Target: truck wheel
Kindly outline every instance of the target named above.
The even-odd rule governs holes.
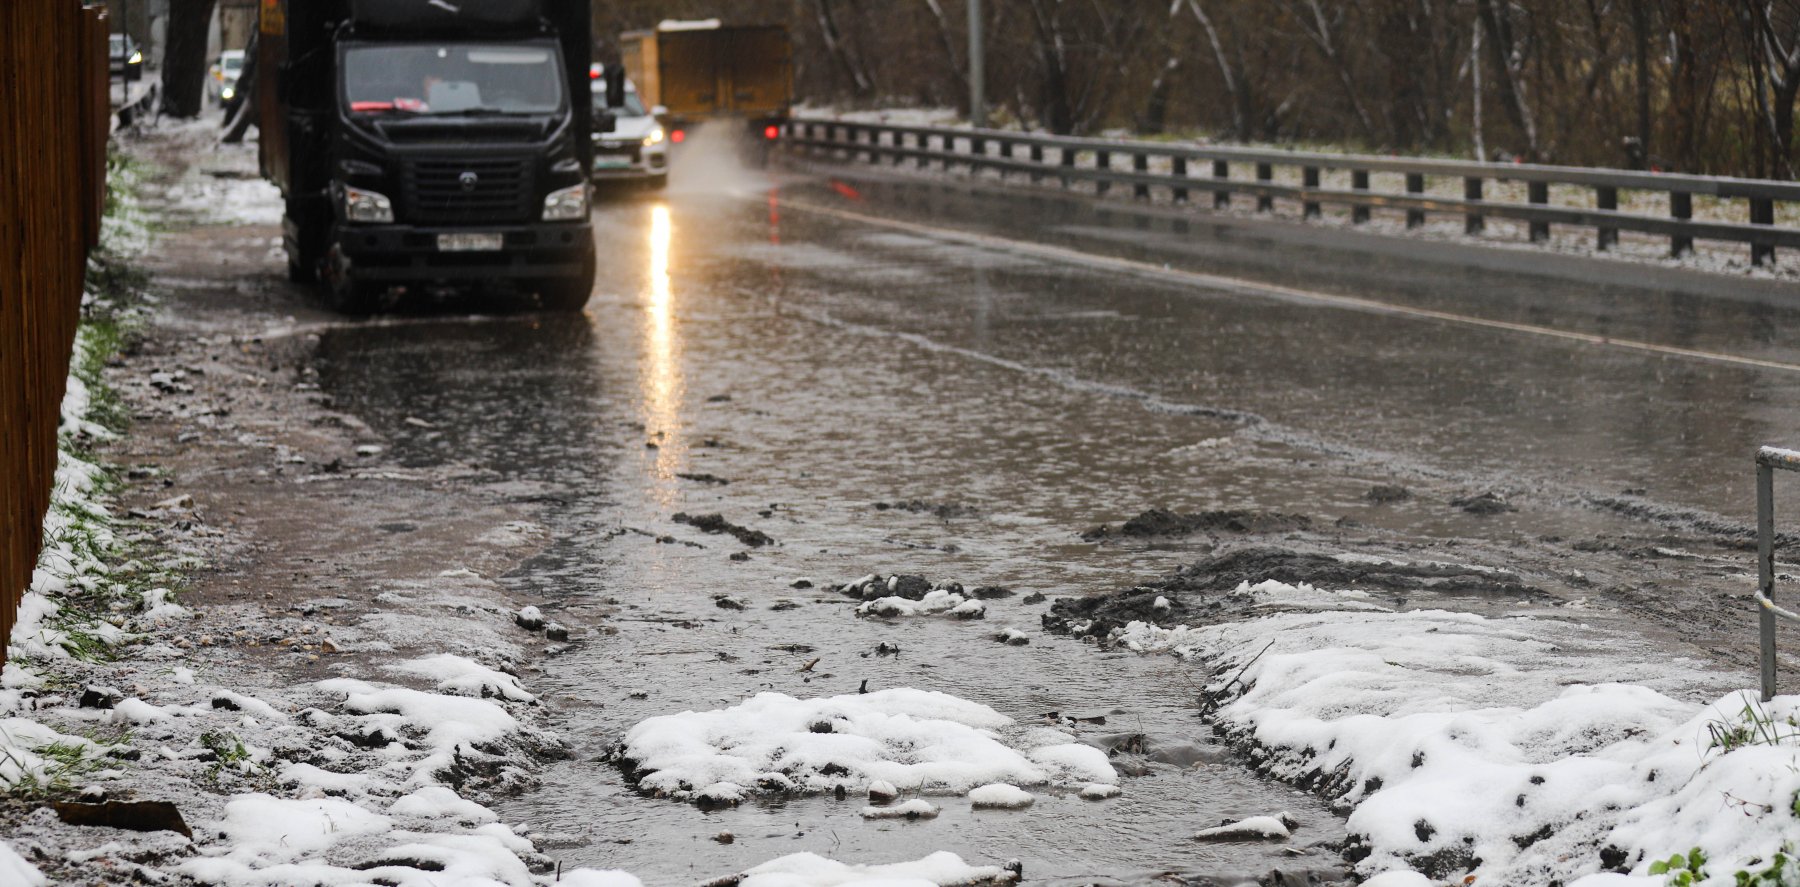
[[[387,293],[387,285],[358,280],[348,274],[342,275],[328,287],[329,306],[338,313],[348,316],[365,316],[375,313],[382,297]]]
[[[304,262],[295,256],[289,255],[287,263],[288,278],[292,283],[301,284],[311,284],[317,282],[317,270],[315,266]]]
[[[543,310],[557,312],[580,312],[592,296],[593,284],[591,277],[551,279],[541,282],[538,287],[538,301]]]

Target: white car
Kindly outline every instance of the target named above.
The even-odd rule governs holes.
[[[229,50],[222,52],[218,60],[211,66],[207,83],[207,93],[216,105],[231,106],[238,98],[238,82],[243,66],[245,53],[241,50]]]
[[[593,114],[596,124],[593,135],[594,159],[592,178],[595,183],[620,180],[641,182],[651,188],[663,188],[667,182],[669,167],[669,138],[658,118],[667,112],[659,106],[647,110],[639,99],[634,85],[627,81],[623,107],[611,109],[605,108],[605,79],[596,77],[592,81]],[[607,115],[611,116],[614,125],[610,131],[600,132],[600,122]]]

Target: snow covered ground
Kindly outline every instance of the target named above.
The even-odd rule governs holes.
[[[1390,612],[1363,601],[1363,595],[1267,582],[1238,589],[1255,595],[1271,612],[1249,621],[1168,629],[1135,622],[1114,634],[1113,642],[1144,653],[1171,653],[1197,662],[1214,676],[1206,691],[1216,719],[1267,773],[1325,793],[1349,809],[1350,854],[1365,875],[1415,868],[1439,883],[1473,875],[1479,883],[1602,885],[1664,883],[1651,867],[1698,847],[1707,860],[1705,884],[1741,884],[1737,872],[1800,874],[1792,860],[1800,826],[1800,698],[1783,696],[1764,706],[1749,691],[1721,691],[1721,677],[1648,645],[1622,655],[1615,639],[1577,623],[1533,618],[1494,619],[1441,611]]]

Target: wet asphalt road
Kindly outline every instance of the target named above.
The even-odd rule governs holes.
[[[607,626],[550,660],[532,684],[546,690],[578,757],[552,768],[544,789],[506,804],[507,817],[554,835],[551,852],[570,863],[629,867],[651,881],[701,880],[799,849],[861,861],[912,859],[934,848],[982,861],[1022,858],[1033,881],[1147,883],[1165,871],[1199,884],[1274,871],[1334,871],[1335,854],[1312,846],[1342,832],[1319,801],[1223,762],[1126,779],[1124,798],[1099,804],[1047,797],[1026,813],[972,813],[949,798],[933,823],[862,823],[854,801],[799,800],[709,812],[636,796],[598,759],[639,718],[727,704],[767,688],[802,696],[872,685],[940,689],[984,702],[1029,724],[1046,711],[1107,713],[1109,726],[1217,755],[1192,707],[1202,677],[1182,665],[1098,652],[1034,630],[1044,605],[995,602],[985,623],[860,621],[824,586],[872,572],[917,573],[1053,596],[1112,591],[1186,563],[1216,539],[1095,545],[1078,533],[1151,507],[1273,509],[1313,516],[1309,545],[1431,547],[1509,567],[1565,564],[1598,575],[1632,568],[1571,551],[1563,540],[1625,539],[1749,524],[1749,451],[1782,440],[1799,416],[1800,350],[1791,287],[1069,199],[850,167],[789,168],[767,176],[679,170],[667,194],[618,196],[595,213],[604,267],[585,316],[415,319],[354,325],[327,334],[321,383],[342,405],[394,439],[401,462],[485,469],[510,496],[541,505],[556,542],[506,582],[581,626]],[[1197,846],[1186,838],[1221,819],[1291,810],[1305,823],[1294,844]],[[1662,577],[1728,589],[1748,566],[1728,545]],[[778,544],[754,550],[670,518],[677,512],[716,513],[768,533]],[[1474,516],[1447,504],[1453,496],[1498,489],[1518,510]],[[1605,598],[1607,590],[1559,584],[1560,566],[1542,566],[1533,578],[1549,592]],[[1567,337],[1557,331],[1720,354],[1724,360]],[[1386,505],[1364,498],[1372,484],[1403,484],[1416,496]],[[1028,648],[989,639],[1002,624],[1034,632]],[[1525,613],[1540,604],[1501,600],[1462,605]],[[1710,635],[1661,639],[1719,654]],[[899,643],[900,657],[874,656],[876,643]]]

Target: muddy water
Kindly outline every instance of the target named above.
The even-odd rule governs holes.
[[[472,468],[468,476],[538,505],[555,541],[507,582],[576,627],[576,642],[531,676],[578,755],[548,770],[543,789],[501,804],[507,819],[532,823],[563,863],[628,868],[654,884],[702,880],[801,849],[854,861],[893,861],[947,848],[978,862],[1020,858],[1033,881],[1149,883],[1167,871],[1197,882],[1235,883],[1273,870],[1334,870],[1335,855],[1314,845],[1343,831],[1318,801],[1222,761],[1193,768],[1153,765],[1111,802],[1044,796],[1027,812],[974,812],[952,797],[936,821],[864,823],[852,801],[811,798],[713,812],[637,796],[601,758],[623,730],[647,716],[728,705],[763,689],[814,696],[896,686],[938,689],[985,703],[1029,725],[1051,711],[1106,715],[1105,732],[1142,732],[1155,742],[1207,742],[1191,704],[1199,675],[1172,662],[1100,653],[1036,630],[1045,605],[1023,603],[1025,592],[1065,595],[1111,591],[1234,540],[1209,537],[1124,544],[1081,542],[1080,531],[1151,507],[1269,509],[1313,516],[1312,542],[1344,549],[1403,538],[1469,546],[1471,558],[1546,532],[1585,537],[1642,529],[1554,494],[1517,511],[1479,518],[1446,505],[1451,495],[1505,482],[1519,489],[1612,488],[1669,461],[1683,446],[1724,447],[1712,425],[1587,478],[1571,453],[1631,441],[1644,401],[1625,384],[1663,371],[1614,357],[1513,351],[1490,342],[1399,328],[1230,299],[1206,301],[1164,285],[789,211],[780,192],[748,197],[679,187],[665,198],[625,199],[596,213],[602,275],[585,317],[412,318],[333,331],[322,344],[324,389],[388,437],[403,464]],[[872,572],[920,572],[934,579],[1013,586],[1021,595],[992,603],[986,622],[860,620],[822,586]],[[1187,835],[1224,819],[1284,810],[1305,824],[1292,845],[1196,845]],[[717,513],[778,540],[759,549],[673,520],[675,513]],[[1520,417],[1602,382],[1598,403],[1526,422]],[[1364,497],[1371,485],[1396,481],[1421,493],[1405,503],[1375,504]],[[1696,410],[1718,381],[1671,368]],[[1477,472],[1479,456],[1524,455],[1520,473]],[[1032,632],[1030,647],[1003,647],[988,636],[1007,623]],[[786,188],[811,200],[847,192],[800,181]],[[1727,511],[1721,499],[1682,494],[1674,504]],[[1473,367],[1455,358],[1484,348],[1489,355]],[[1503,612],[1527,604],[1500,599],[1481,606]],[[899,657],[875,655],[879,643],[898,644]],[[747,609],[719,608],[725,594]]]

